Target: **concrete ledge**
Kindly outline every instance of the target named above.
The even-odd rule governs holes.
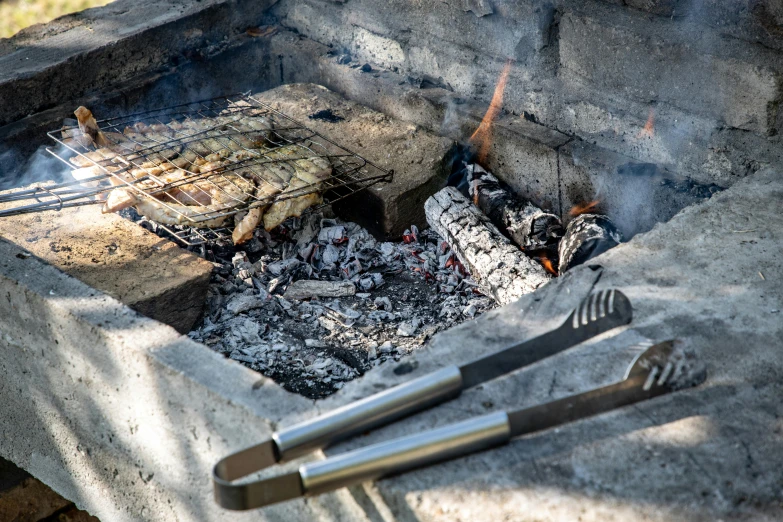
[[[173,329],[138,315],[118,302],[32,257],[17,257],[23,250],[0,240],[0,353],[0,394],[3,398],[0,428],[0,453],[84,509],[103,520],[121,521],[156,520],[224,520],[224,516],[211,499],[210,467],[224,454],[270,434],[279,418],[310,409],[310,401],[287,393],[267,379],[177,334]],[[292,521],[306,516],[302,506],[287,506],[277,513]],[[252,514],[237,515],[236,520],[258,519]]]
[[[105,7],[86,11],[43,26],[35,26],[10,39],[0,41],[0,99],[6,100],[0,108],[0,126],[27,115],[150,71],[178,60],[194,58],[194,53],[205,52],[209,47],[218,48],[232,36],[259,22],[264,12],[275,0],[256,2],[241,0],[189,0],[173,3],[149,1],[119,0]]]
[[[212,264],[139,226],[114,214],[102,215],[98,204],[49,212],[22,215],[0,219],[0,237],[7,239],[66,273],[115,298],[142,314],[167,324],[186,334],[199,317],[204,305],[212,268]]]

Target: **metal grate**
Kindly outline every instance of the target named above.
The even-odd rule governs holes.
[[[194,245],[226,237],[235,214],[259,207],[282,209],[276,215],[285,215],[285,209],[307,207],[309,211],[334,202],[382,181],[390,182],[394,173],[381,168],[247,94],[197,102],[98,121],[102,146],[98,147],[74,125],[47,133],[59,146],[46,150],[71,167],[74,180],[1,195],[0,201],[6,208],[0,212],[0,217],[91,204],[110,205],[133,202],[139,212],[162,227],[183,244]]]

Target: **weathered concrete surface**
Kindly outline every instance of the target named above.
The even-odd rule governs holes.
[[[783,4],[778,0],[754,0],[750,2],[730,3],[718,0],[607,0],[611,3],[626,5],[658,16],[684,18],[692,22],[703,24],[730,36],[753,42],[760,42],[769,47],[780,49],[783,45],[781,38],[783,34]]]
[[[11,460],[78,506],[105,521],[187,521],[226,520],[226,513],[215,505],[211,496],[211,468],[218,459],[235,448],[249,445],[272,432],[278,420],[310,410],[310,401],[282,390],[273,382],[181,336],[171,328],[141,316],[109,297],[33,257],[18,257],[24,250],[0,239],[0,446],[0,456]],[[261,518],[257,513],[231,515],[233,520],[302,520],[315,518],[311,508],[301,504],[283,506],[266,512]],[[351,516],[350,502],[344,511]],[[339,497],[331,502],[341,505]]]
[[[668,20],[648,20],[631,14],[621,7],[588,4],[585,10],[568,10],[560,21],[560,61],[564,68],[560,75],[573,73],[586,77],[596,85],[622,93],[631,98],[662,101],[698,114],[709,114],[729,126],[762,134],[772,134],[778,130],[778,106],[781,96],[779,82],[783,67],[778,53],[742,42],[718,38],[704,31],[696,39],[697,29]]]
[[[174,2],[119,0],[108,6],[61,18],[51,24],[34,26],[9,39],[0,39],[0,99],[4,100],[0,110],[0,125],[99,89],[180,61],[194,58],[226,43],[229,37],[245,31],[249,27],[258,24],[264,12],[274,1],[253,2],[244,0],[186,0]]]
[[[451,403],[329,450],[329,454],[384,438],[414,432],[499,408],[520,408],[617,380],[638,349],[630,346],[645,340],[684,339],[706,365],[710,378],[702,387],[514,441],[509,446],[406,475],[252,513],[230,515],[230,520],[361,520],[440,521],[502,519],[513,520],[650,520],[654,521],[779,520],[783,510],[779,479],[781,465],[781,359],[783,263],[780,259],[783,179],[774,171],[744,181],[601,256],[517,302],[434,338],[428,349],[403,363],[414,371],[405,374],[388,365],[346,386],[341,392],[316,404],[281,390],[274,383],[186,339],[32,257],[23,258],[18,247],[0,240],[0,453],[102,520],[226,520],[229,516],[214,505],[210,495],[209,468],[221,456],[261,440],[277,427],[288,425],[450,363],[465,361],[550,329],[592,289],[619,287],[632,299],[635,317],[630,327],[470,391]]]
[[[346,99],[322,86],[310,84],[290,84],[257,94],[255,98],[299,121],[308,127],[385,169],[394,171],[393,183],[381,183],[335,204],[335,211],[340,215],[361,224],[379,237],[398,238],[411,225],[426,227],[423,205],[427,198],[444,186],[448,174],[446,163],[454,141],[436,135],[415,125],[395,119]],[[329,110],[342,120],[332,122],[310,117],[321,110]]]
[[[284,81],[307,81],[322,84],[366,105],[365,97],[388,97],[387,106],[431,97],[443,89],[446,114],[435,126],[451,127],[465,100],[488,103],[506,59],[514,61],[502,105],[507,112],[544,124],[552,132],[560,132],[641,161],[656,162],[678,175],[725,187],[769,165],[781,165],[783,153],[779,136],[770,136],[780,127],[779,116],[781,57],[779,50],[783,35],[774,29],[780,10],[776,0],[726,5],[718,1],[636,2],[636,7],[647,4],[678,4],[671,19],[657,18],[617,2],[562,0],[549,3],[529,1],[494,3],[491,16],[479,16],[464,10],[461,3],[426,0],[401,7],[399,3],[362,0],[343,5],[321,0],[281,0],[271,10],[281,24],[299,34],[270,55],[279,57]],[[355,66],[370,63],[397,73],[407,85],[396,89],[402,94],[391,95],[388,88],[379,96],[356,76],[320,61],[316,68],[289,46],[299,46],[301,34],[329,48],[333,61],[353,58]],[[438,112],[420,104],[421,115],[407,107],[407,122],[428,118]],[[529,153],[524,145],[522,154],[542,173],[547,155]],[[654,112],[654,133],[640,135],[652,108]],[[418,94],[410,85],[431,92]],[[489,161],[510,164],[496,159],[494,150]]]
[[[684,210],[667,223],[612,250],[517,302],[436,336],[427,350],[416,356],[418,368],[405,378],[414,378],[446,363],[465,361],[550,329],[591,290],[616,287],[628,295],[634,307],[634,322],[628,327],[471,391],[448,404],[329,451],[337,453],[349,447],[414,432],[492,410],[526,407],[620,379],[641,342],[681,338],[707,367],[708,379],[702,386],[518,440],[503,448],[351,490],[367,510],[390,511],[401,521],[533,520],[566,521],[647,520],[651,521],[780,520],[783,513],[780,473],[783,457],[780,451],[783,411],[779,399],[783,389],[783,319],[783,262],[779,255],[783,241],[783,175],[770,170],[738,184],[705,203]],[[359,397],[400,380],[390,368],[384,368],[344,388],[343,393]],[[340,401],[336,397],[318,404],[323,408]]]
[[[636,168],[630,175],[618,175],[639,162],[630,156],[620,154],[513,114],[502,114],[492,127],[492,138],[486,163],[491,171],[510,185],[517,194],[566,218],[571,205],[601,198],[611,203],[605,207],[616,217],[625,218],[624,232],[628,238],[635,233],[648,230],[656,223],[667,219],[699,198],[681,188],[707,183],[716,176],[711,173],[692,179],[665,168],[666,163],[654,170],[653,176],[639,176]],[[318,82],[350,99],[416,125],[464,142],[478,126],[487,108],[485,103],[462,98],[454,93],[440,88],[412,89],[400,74],[380,69],[369,75],[350,65],[338,63],[338,58],[324,46],[286,31],[282,31],[269,40],[269,55],[278,59],[284,82]],[[608,122],[597,120],[596,133],[604,134],[603,125],[614,126],[613,120]],[[715,154],[736,156],[735,148],[716,149]],[[757,148],[753,154],[760,160],[774,161],[763,154],[763,149]],[[735,179],[721,179],[721,186],[731,185]],[[710,187],[696,186],[702,192]],[[620,196],[629,194],[634,197],[626,199]]]
[[[63,209],[59,212],[47,212],[22,215],[0,219],[0,237],[7,239],[66,273],[115,298],[142,314],[167,324],[184,333],[188,332],[199,317],[204,305],[212,268],[211,263],[164,240],[133,223],[114,214],[101,214],[99,205]]]

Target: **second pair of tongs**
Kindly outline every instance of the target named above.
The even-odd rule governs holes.
[[[612,329],[630,323],[632,318],[632,307],[626,296],[617,290],[605,290],[588,296],[557,329],[461,366],[450,366],[397,386],[273,434],[271,439],[224,458],[215,466],[213,477],[216,502],[224,508],[239,510],[251,509],[312,493],[332,489],[335,484],[343,485],[350,475],[365,477],[366,473],[349,473],[335,482],[304,485],[305,479],[298,473],[276,478],[274,482],[264,480],[246,483],[235,483],[238,479],[278,463],[288,461],[352,435],[377,427],[458,396],[463,390],[491,380],[556,354]],[[460,437],[458,446],[462,447],[464,437]]]

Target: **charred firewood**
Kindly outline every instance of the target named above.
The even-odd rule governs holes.
[[[446,187],[425,201],[425,213],[428,223],[446,241],[462,263],[466,266],[483,291],[501,304],[507,304],[534,290],[552,278],[539,264],[527,257],[502,234],[485,215],[454,187]]]
[[[580,265],[622,242],[622,236],[610,219],[603,215],[588,213],[577,216],[568,225],[559,246],[559,271],[561,275],[574,266]]]
[[[554,257],[557,253],[557,245],[564,232],[560,219],[555,215],[544,211],[529,202],[517,199],[498,179],[476,164],[465,164],[460,173],[450,181],[459,180],[458,187],[463,194],[469,197],[492,222],[515,243],[525,251],[549,250]]]

